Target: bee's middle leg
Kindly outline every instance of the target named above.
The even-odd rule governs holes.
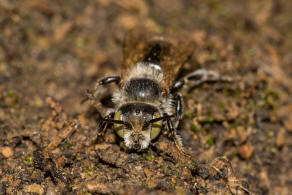
[[[167,120],[167,125],[172,137],[174,141],[176,146],[180,152],[186,155],[189,155],[184,151],[181,137],[178,135],[175,127],[171,119],[169,117]]]
[[[181,94],[180,93],[177,93],[173,94],[173,96],[175,98],[173,98],[175,110],[175,114],[178,121],[182,119],[183,111],[183,99]]]

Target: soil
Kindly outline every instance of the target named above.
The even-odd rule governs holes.
[[[162,0],[157,1],[113,0],[84,1],[68,0],[64,1],[52,0],[0,0],[0,194],[184,194],[275,194],[288,195],[292,188],[292,87],[292,1],[286,0],[233,1],[203,0],[190,1]],[[205,83],[197,87],[182,90],[185,106],[184,115],[179,132],[182,137],[184,147],[190,157],[180,154],[172,140],[162,133],[145,152],[126,151],[120,144],[121,141],[112,130],[108,130],[103,140],[96,140],[98,121],[104,111],[96,109],[90,102],[81,103],[87,89],[92,89],[96,81],[102,77],[112,75],[119,75],[123,57],[122,48],[125,32],[139,24],[160,33],[186,31],[195,43],[195,48],[192,59],[183,67],[186,73],[199,68],[217,71],[221,75],[232,77],[232,82]],[[111,84],[108,91],[114,88]]]

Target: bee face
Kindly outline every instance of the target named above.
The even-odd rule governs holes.
[[[156,138],[159,134],[161,130],[162,125],[162,121],[150,122],[155,119],[160,117],[158,110],[154,107],[147,104],[139,103],[135,103],[133,104],[127,104],[122,106],[115,114],[114,120],[120,120],[124,121],[128,125],[120,124],[115,124],[114,126],[115,130],[120,137],[124,139],[125,145],[129,148],[133,148],[139,150],[146,149],[151,141],[151,140]]]

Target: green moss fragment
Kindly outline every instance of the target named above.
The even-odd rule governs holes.
[[[220,109],[224,110],[225,108],[225,104],[224,103],[220,103],[219,106]]]
[[[96,171],[97,169],[96,165],[95,167],[94,165],[91,169],[92,171]]]
[[[191,118],[192,116],[190,112],[185,112],[184,114],[184,118]]]
[[[229,90],[225,89],[223,89],[223,93],[225,96],[229,96],[230,95]]]
[[[178,168],[182,165],[179,163],[178,163],[174,166],[177,168]]]
[[[165,30],[163,26],[159,25],[158,24],[157,29],[158,33],[162,34]]]
[[[212,54],[210,58],[211,60],[216,61],[218,58],[219,57],[215,54]]]
[[[248,52],[249,57],[250,56],[254,56],[255,54],[255,53],[254,49],[249,49]]]
[[[154,155],[144,155],[142,156],[144,160],[146,160],[150,161],[156,158],[155,157]]]
[[[71,148],[72,146],[73,145],[69,142],[66,142],[66,146],[67,148]]]
[[[19,104],[14,104],[13,107],[14,109],[18,110],[20,108]]]
[[[27,164],[33,164],[33,158],[30,156],[29,155],[26,159]]]
[[[173,183],[171,183],[170,186],[172,189],[173,190],[177,189],[176,188],[176,185]]]
[[[271,154],[275,155],[277,151],[278,150],[274,147],[273,146],[270,150]]]
[[[192,123],[190,126],[191,131],[195,132],[197,129],[196,125]]]
[[[208,140],[207,139],[207,144],[210,148],[213,144],[214,146],[215,141],[215,137],[214,136],[210,136]]]
[[[248,101],[248,109],[253,109],[255,106],[255,104],[254,100],[250,99]]]
[[[241,90],[238,88],[236,88],[235,90],[234,88],[233,95],[237,97],[241,95]]]
[[[13,97],[14,95],[14,94],[13,90],[9,89],[11,90],[8,90],[7,94],[9,97]]]
[[[234,123],[233,123],[229,125],[229,129],[234,129],[238,126]]]
[[[212,117],[208,117],[205,121],[205,122],[210,123],[214,122],[214,118]]]

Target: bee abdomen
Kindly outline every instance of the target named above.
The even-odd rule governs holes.
[[[161,50],[161,46],[158,41],[157,43],[153,44],[154,45],[149,46],[150,50],[149,52],[143,60],[143,62],[147,62],[153,64],[160,64],[160,58]]]

